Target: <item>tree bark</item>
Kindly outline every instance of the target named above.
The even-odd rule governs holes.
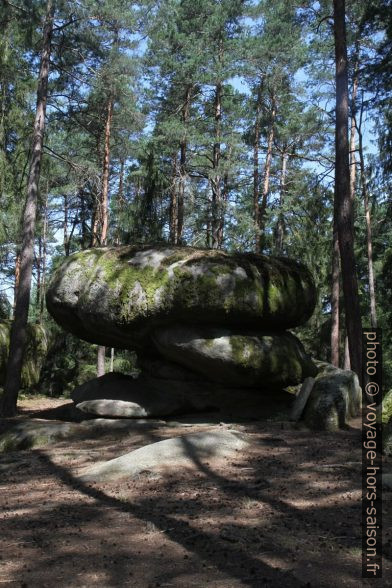
[[[100,244],[103,246],[107,244],[108,220],[108,205],[109,183],[110,161],[110,146],[111,130],[113,111],[113,99],[111,96],[108,101],[107,114],[105,125],[104,138],[104,151],[102,171],[102,181],[100,205],[101,215],[101,231]],[[105,374],[105,356],[106,350],[105,346],[98,346],[97,357],[97,376],[99,377]]]
[[[108,205],[109,183],[110,159],[110,146],[111,130],[113,111],[113,100],[111,96],[108,101],[107,112],[107,116],[105,125],[104,146],[104,156],[103,161],[102,182],[101,207],[102,220],[101,239],[101,245],[106,245],[108,228]]]
[[[15,318],[15,314],[17,295],[18,290],[19,286],[20,277],[21,255],[19,250],[18,250],[15,257],[15,261],[14,282],[14,291],[13,308],[12,315],[13,319]]]
[[[367,238],[368,277],[369,285],[370,311],[371,327],[376,328],[377,326],[376,298],[375,287],[375,283],[373,261],[372,232],[371,221],[371,216],[369,204],[369,198],[363,150],[363,140],[361,127],[359,125],[358,130],[360,167],[360,171],[362,194],[364,205],[366,226]]]
[[[355,107],[357,95],[358,87],[358,52],[359,50],[357,46],[356,53],[357,55],[354,68],[353,87],[352,91],[351,104],[351,118],[350,141],[350,193],[353,204],[355,200],[356,176],[356,126]]]
[[[40,323],[42,323],[45,307],[45,300],[46,278],[46,272],[47,250],[47,240],[48,218],[48,186],[47,186],[45,198],[43,225],[42,246],[42,271],[40,289],[40,293],[39,300],[40,298],[39,311],[39,319]]]
[[[215,130],[215,134],[212,159],[213,170],[211,179],[212,199],[211,231],[212,241],[212,249],[219,249],[219,231],[220,217],[222,213],[221,175],[220,177],[219,169],[221,156],[221,127],[222,105],[222,85],[219,81],[215,88],[214,108]]]
[[[280,193],[279,212],[276,231],[276,249],[278,254],[282,254],[284,245],[285,229],[285,220],[283,212],[283,207],[285,199],[286,185],[286,181],[288,158],[288,152],[284,149],[282,153],[281,173],[280,182]]]
[[[180,177],[178,195],[178,210],[177,233],[177,243],[181,243],[182,239],[184,220],[184,212],[185,192],[187,172],[186,168],[187,152],[187,130],[186,128],[188,123],[193,85],[189,84],[186,88],[184,100],[184,104],[182,110],[182,122],[184,126],[184,135],[180,147],[180,165],[179,169]]]
[[[106,350],[105,346],[98,346],[97,353],[97,377],[102,377],[105,373],[105,354]]]
[[[350,356],[349,353],[348,338],[346,334],[345,339],[345,346],[344,361],[343,368],[346,370],[351,370]]]
[[[334,0],[334,27],[336,78],[336,126],[335,145],[336,149],[335,172],[335,194],[334,203],[337,222],[342,275],[346,322],[349,346],[351,366],[362,382],[362,354],[361,349],[362,329],[354,247],[354,230],[353,207],[350,191],[349,150],[348,133],[348,77],[345,14],[345,0]]]
[[[340,352],[339,348],[340,338],[340,307],[340,272],[339,245],[337,223],[336,217],[334,219],[332,257],[332,270],[331,293],[331,364],[339,368]]]
[[[30,297],[34,248],[34,240],[38,190],[43,150],[43,144],[48,87],[48,79],[50,63],[51,41],[53,29],[54,6],[52,0],[48,0],[43,31],[43,40],[38,81],[36,112],[34,126],[30,167],[27,188],[27,195],[23,217],[20,276],[19,286],[17,290],[14,321],[11,329],[9,355],[7,365],[7,371],[0,413],[4,417],[12,416],[16,414],[17,399],[21,383],[21,375],[26,335]]]
[[[259,216],[259,236],[258,251],[259,253],[263,251],[265,246],[265,226],[269,189],[271,164],[272,160],[272,151],[275,129],[276,107],[276,98],[274,93],[271,98],[271,104],[270,123],[267,140],[267,148],[265,164],[264,166],[263,181],[261,204]]]
[[[260,129],[261,98],[261,82],[258,88],[256,106],[256,111],[254,133],[253,156],[253,209],[255,232],[255,248],[256,254],[259,250],[260,230],[260,217],[259,194],[260,189],[259,164]]]
[[[63,236],[63,240],[64,246],[65,256],[69,256],[69,245],[68,224],[68,197],[65,193],[64,196],[64,217]]]
[[[172,181],[170,197],[170,235],[169,239],[172,244],[178,244],[178,169],[177,152],[174,152],[172,159]]]

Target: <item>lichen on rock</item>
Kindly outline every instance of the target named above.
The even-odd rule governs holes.
[[[309,376],[315,375],[317,370],[298,339],[289,332],[278,333],[227,329],[210,327],[187,327],[177,326],[158,329],[154,332],[153,339],[159,353],[167,359],[175,362],[204,376],[209,380],[233,386],[263,388],[283,387],[297,384]]]
[[[99,344],[124,348],[140,349],[148,345],[151,332],[157,327],[177,322],[191,324],[196,320],[202,324],[220,324],[232,327],[285,329],[305,322],[312,313],[315,303],[315,290],[312,278],[307,269],[296,261],[253,254],[228,254],[224,252],[172,246],[124,246],[90,249],[70,256],[54,273],[47,294],[48,310],[59,324],[81,338]]]

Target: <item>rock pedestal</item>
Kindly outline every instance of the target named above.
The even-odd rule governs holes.
[[[79,337],[96,344],[137,350],[143,370],[139,383],[108,386],[105,380],[105,390],[92,380],[89,394],[77,405],[82,409],[105,415],[109,409],[116,416],[150,416],[148,406],[153,406],[153,415],[172,413],[174,403],[180,410],[195,409],[195,400],[202,388],[213,390],[213,386],[230,387],[230,391],[245,389],[254,394],[270,395],[289,385],[295,385],[316,374],[317,370],[298,339],[286,329],[305,323],[312,313],[317,299],[311,274],[302,264],[289,259],[252,254],[229,254],[224,252],[172,246],[125,247],[91,249],[70,256],[54,273],[47,294],[47,309],[59,324]]]

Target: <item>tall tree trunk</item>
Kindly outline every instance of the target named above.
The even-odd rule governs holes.
[[[343,369],[347,370],[351,370],[351,366],[350,359],[349,351],[348,338],[346,334],[345,339],[345,345],[344,360]]]
[[[37,309],[39,309],[40,302],[41,282],[41,276],[42,254],[42,238],[40,235],[38,238],[38,256],[36,260],[37,273],[36,276],[36,299],[35,304]]]
[[[121,233],[120,224],[124,207],[124,180],[125,164],[125,160],[121,157],[120,163],[119,184],[117,200],[118,204],[118,211],[117,226],[115,244],[120,246],[121,240]]]
[[[332,259],[331,301],[331,364],[339,368],[340,348],[339,350],[340,338],[340,270],[339,247],[337,221],[334,214],[333,236]]]
[[[219,215],[218,224],[217,236],[218,240],[218,248],[223,248],[224,235],[225,217],[225,213],[229,196],[229,182],[230,178],[229,173],[226,169],[223,176],[222,196],[221,209],[221,214]],[[229,163],[231,159],[231,145],[227,149],[227,165],[229,168]]]
[[[36,112],[34,126],[30,167],[27,188],[27,197],[23,215],[20,278],[16,300],[14,321],[11,329],[9,355],[7,365],[7,372],[0,412],[1,416],[12,416],[16,414],[17,399],[21,383],[21,375],[28,317],[34,250],[34,240],[38,191],[43,148],[43,144],[48,86],[48,82],[54,10],[52,0],[48,0],[43,31],[43,41],[38,82]]]
[[[109,183],[110,161],[110,146],[111,130],[113,110],[113,100],[111,96],[108,102],[104,136],[104,153],[102,171],[102,181],[100,205],[101,213],[101,235],[100,242],[103,246],[107,244],[108,221],[108,203]],[[106,350],[105,346],[98,346],[97,355],[97,376],[99,377],[105,374],[105,356]]]
[[[282,153],[281,171],[280,184],[280,194],[279,211],[276,232],[276,249],[279,254],[283,253],[284,242],[285,232],[285,220],[283,212],[283,207],[285,199],[286,187],[286,181],[288,158],[288,152],[284,149]]]
[[[104,148],[103,168],[102,175],[102,183],[101,206],[102,215],[101,244],[106,246],[108,227],[108,204],[109,182],[110,160],[110,146],[111,130],[113,111],[113,99],[109,98],[107,109],[107,116],[105,125]]]
[[[17,295],[18,290],[19,286],[20,277],[21,257],[21,255],[20,250],[18,250],[15,257],[15,261],[14,282],[14,297],[13,302],[12,315],[13,319],[15,318],[15,314]]]
[[[105,361],[106,347],[104,346],[98,346],[97,351],[97,377],[103,376],[105,373]]]
[[[369,285],[370,307],[370,312],[371,326],[376,329],[377,326],[376,298],[375,289],[375,283],[373,261],[372,233],[370,207],[369,206],[369,198],[363,150],[363,140],[361,126],[359,126],[358,129],[359,147],[360,169],[362,196],[364,204],[367,238],[368,277]]]
[[[174,152],[172,159],[172,180],[170,196],[170,235],[169,239],[172,244],[178,244],[178,169],[177,152]]]
[[[356,177],[356,118],[355,114],[357,93],[358,89],[358,67],[359,69],[358,56],[359,48],[356,42],[356,55],[354,68],[353,85],[351,100],[351,117],[350,140],[350,192],[351,198],[354,204],[355,199]]]
[[[256,103],[256,111],[254,131],[253,156],[253,211],[255,231],[255,251],[259,253],[260,245],[260,217],[259,194],[260,189],[259,164],[260,131],[261,96],[261,92],[262,86],[260,81],[258,89]]]
[[[64,206],[64,217],[63,236],[63,240],[64,246],[65,256],[69,256],[70,249],[69,248],[68,222],[68,215],[69,211],[68,204],[68,197],[65,193],[64,196],[63,200]]]
[[[184,208],[185,192],[187,171],[186,170],[187,148],[187,124],[188,124],[190,108],[193,85],[189,84],[186,88],[184,100],[184,104],[182,110],[182,122],[184,126],[184,135],[180,147],[180,164],[179,169],[180,177],[178,195],[178,211],[177,234],[177,243],[181,243],[183,231],[184,219]]]
[[[361,349],[362,329],[354,247],[354,230],[353,207],[350,191],[349,150],[348,133],[348,77],[345,14],[345,0],[334,0],[334,30],[336,73],[336,129],[335,194],[334,203],[337,222],[345,308],[346,328],[348,336],[351,366],[362,382],[362,356]]]
[[[45,300],[46,278],[46,272],[47,250],[47,240],[48,218],[48,192],[49,188],[47,184],[45,199],[43,221],[42,250],[42,272],[39,298],[40,302],[39,307],[39,319],[40,323],[42,323],[45,307]]]
[[[212,249],[219,249],[219,227],[220,217],[222,213],[221,175],[220,177],[219,169],[221,156],[221,127],[222,105],[222,85],[219,81],[215,88],[214,108],[215,130],[215,134],[212,159],[213,170],[211,179],[212,199],[212,213],[211,217],[212,223],[211,229],[212,243]]]
[[[270,126],[269,127],[267,141],[267,149],[263,175],[263,182],[261,203],[259,215],[259,239],[258,252],[263,252],[265,245],[265,226],[269,189],[271,164],[272,160],[272,152],[275,129],[276,109],[276,98],[274,93],[271,98]]]

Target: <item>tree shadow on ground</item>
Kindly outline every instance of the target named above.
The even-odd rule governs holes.
[[[4,537],[12,542],[12,537],[19,537],[21,542],[15,553],[19,560],[10,573],[10,582],[24,582],[29,586],[171,586],[199,586],[208,583],[215,587],[254,586],[308,586],[359,585],[360,578],[361,518],[361,501],[349,497],[360,493],[361,481],[357,461],[361,451],[356,449],[358,432],[346,431],[333,437],[321,434],[314,442],[309,432],[285,432],[276,428],[255,435],[252,452],[220,469],[199,458],[184,439],[185,446],[195,468],[186,475],[166,475],[159,479],[144,474],[138,480],[96,485],[83,483],[73,474],[71,468],[55,461],[47,451],[35,450],[29,454],[35,463],[16,472],[2,492],[9,492],[7,499],[13,503],[26,484],[38,496],[33,509],[22,504],[2,523]],[[385,580],[361,585],[388,586]],[[390,565],[390,553],[385,549],[385,564]],[[45,482],[51,491],[45,497]],[[61,575],[68,569],[69,576]]]

